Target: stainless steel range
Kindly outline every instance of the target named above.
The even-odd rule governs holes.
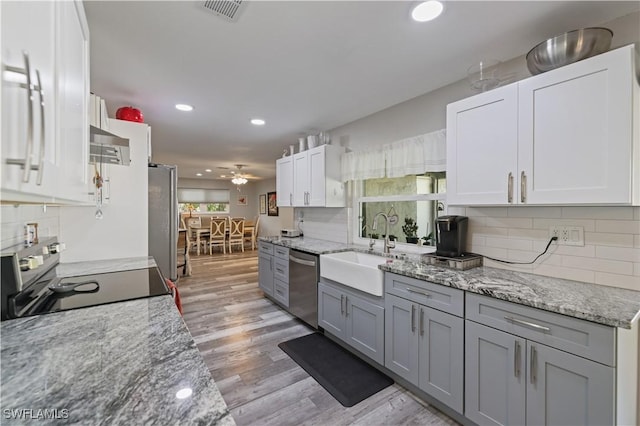
[[[3,252],[1,258],[1,269],[2,277],[0,319],[4,320],[74,309],[154,296],[170,294],[163,277],[157,267],[152,267],[132,270],[66,277],[57,277],[56,270],[62,245],[54,238],[50,238],[30,247],[18,246]]]

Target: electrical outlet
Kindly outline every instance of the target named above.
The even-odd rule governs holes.
[[[557,237],[557,245],[584,246],[584,228],[580,226],[551,226],[549,232],[549,237]]]

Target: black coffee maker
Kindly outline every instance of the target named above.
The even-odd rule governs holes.
[[[450,215],[446,216],[441,216],[436,219],[436,256],[458,257],[465,253],[468,222],[468,217],[464,216]]]

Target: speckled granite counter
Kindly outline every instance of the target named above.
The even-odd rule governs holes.
[[[640,292],[605,286],[487,267],[480,267],[462,271],[444,268],[411,261],[394,260],[394,262],[378,266],[381,270],[493,297],[499,299],[616,327],[629,328],[640,312]]]
[[[318,255],[343,251],[355,248],[355,246],[351,246],[341,243],[303,237],[289,238],[276,236],[274,237],[259,237],[260,241],[270,242],[274,244]]]
[[[37,423],[111,425],[152,424],[166,424],[231,425],[235,424],[190,334],[178,313],[170,296],[160,296],[3,322],[0,327],[2,424],[23,424],[47,410],[57,415],[57,420],[42,420]],[[182,389],[191,389],[192,395],[180,400],[176,394]],[[32,410],[22,412],[25,417],[16,418],[8,410]]]

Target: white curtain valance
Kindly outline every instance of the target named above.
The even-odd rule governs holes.
[[[438,172],[446,170],[446,131],[442,129],[434,132],[405,139],[384,145],[379,148],[365,151],[344,153],[342,157],[342,181],[389,177],[400,177],[428,172]]]

